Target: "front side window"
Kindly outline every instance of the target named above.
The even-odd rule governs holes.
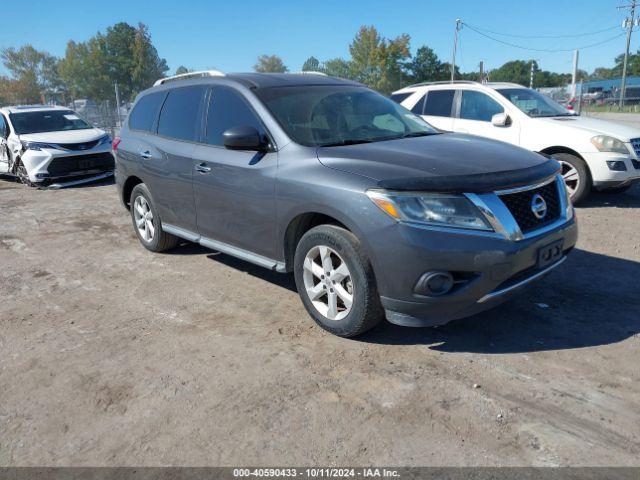
[[[572,116],[573,114],[552,99],[532,89],[520,88],[507,88],[496,90],[524,113],[531,117],[543,117],[566,116]]]
[[[462,119],[491,122],[493,115],[504,112],[504,109],[494,100],[484,93],[470,90],[463,90],[459,116]]]
[[[6,139],[8,135],[8,130],[7,125],[5,121],[4,116],[0,114],[0,138],[4,138]]]
[[[259,120],[244,100],[239,93],[228,87],[216,87],[212,91],[207,114],[207,120],[205,140],[207,144],[219,146],[224,146],[223,133],[232,127],[249,126],[256,128],[260,133],[264,133],[264,128]]]
[[[364,87],[339,85],[321,86],[297,86],[273,87],[260,89],[255,92],[288,135],[297,143],[308,146],[331,146],[373,142],[408,137],[434,134],[439,133],[420,118],[392,100]]]
[[[187,87],[177,88],[170,91],[162,107],[158,124],[158,134],[164,136],[180,140],[189,141],[194,141],[198,140],[200,128],[200,113],[205,90],[204,86]]]
[[[156,92],[144,96],[137,102],[129,116],[129,127],[134,130],[148,131],[148,132],[152,131],[158,113],[166,96],[166,92]]]
[[[447,117],[452,117],[452,108],[455,91],[453,90],[432,90],[428,92],[424,108],[424,115]]]
[[[43,111],[39,111],[12,113],[10,115],[11,121],[17,134],[25,134],[75,130],[92,129],[93,127],[74,112],[70,110],[47,110]]]

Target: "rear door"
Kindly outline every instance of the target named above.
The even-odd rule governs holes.
[[[458,114],[454,120],[454,124],[453,131],[460,133],[467,133],[490,138],[514,144],[519,144],[519,125],[511,119],[507,125],[503,126],[494,126],[492,123],[492,116],[499,113],[505,113],[504,107],[496,100],[483,92],[472,90],[461,89],[459,92],[459,97],[456,102]]]
[[[419,107],[422,106],[422,116],[428,123],[441,130],[448,131],[453,131],[453,109],[455,94],[455,89],[435,89],[427,92],[426,97],[418,102],[411,111],[419,114]]]
[[[196,231],[196,217],[193,192],[192,165],[193,153],[201,133],[203,105],[206,87],[200,85],[175,88],[169,91],[163,103],[157,123],[156,135],[147,135],[140,139],[137,155],[144,174],[142,179],[148,186],[163,223],[168,224],[192,231]]]
[[[253,126],[266,136],[266,129],[243,95],[236,89],[225,86],[215,86],[210,91],[206,114],[204,144],[197,146],[194,152],[193,177],[198,232],[203,236],[270,258],[275,258],[275,184],[277,169],[277,152],[264,153],[225,149],[223,142],[223,133],[229,128],[241,126]]]

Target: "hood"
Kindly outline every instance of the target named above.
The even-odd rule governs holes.
[[[612,121],[595,118],[594,117],[576,116],[541,118],[534,119],[555,128],[567,127],[582,130],[591,136],[602,135],[602,134],[614,137],[628,144],[631,138],[640,138],[640,129]]]
[[[481,192],[533,183],[554,174],[558,169],[558,163],[541,155],[509,144],[475,136],[445,133],[436,135],[345,146],[318,148],[318,158],[322,164],[335,169],[368,177],[376,181],[381,188],[401,190],[421,190]]]
[[[25,134],[19,135],[20,140],[47,143],[66,144],[91,142],[105,135],[105,131],[95,128],[89,129],[61,131]]]

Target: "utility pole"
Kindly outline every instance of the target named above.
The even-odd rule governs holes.
[[[120,98],[118,84],[119,83],[115,82],[115,88],[116,108],[116,112],[117,126],[122,126],[120,115]]]
[[[572,81],[571,94],[571,98],[575,99],[576,98],[577,90],[576,92],[577,84],[578,61],[579,57],[579,50],[576,49],[574,52],[573,66]]]
[[[624,57],[623,70],[621,82],[619,105],[621,109],[624,105],[624,98],[626,94],[626,85],[627,67],[631,36],[635,20],[635,12],[637,4],[637,0],[631,0],[630,4],[617,7],[620,9],[630,9],[630,17],[626,18],[623,24],[627,29],[626,48]]]
[[[480,83],[484,83],[484,63],[481,59],[479,66],[479,75]]]
[[[455,79],[456,58],[458,39],[458,34],[462,27],[462,22],[460,19],[456,19],[454,37],[453,53],[452,57],[451,70],[451,82],[453,83]]]
[[[530,81],[529,88],[532,89],[533,89],[534,74],[534,60],[531,60],[530,77]]]

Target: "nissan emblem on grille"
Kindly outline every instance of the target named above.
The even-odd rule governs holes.
[[[547,205],[545,199],[541,195],[536,193],[532,198],[531,203],[531,209],[535,217],[539,219],[543,219],[547,213]]]

